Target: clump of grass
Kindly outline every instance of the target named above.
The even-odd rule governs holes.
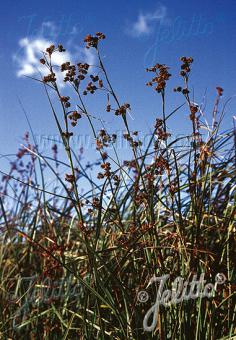
[[[132,131],[129,122],[130,103],[121,103],[109,77],[100,53],[100,43],[106,37],[101,32],[85,37],[86,48],[93,48],[97,55],[97,65],[64,63],[59,71],[55,69],[52,59],[54,53],[64,53],[63,45],[51,46],[44,52],[41,61],[49,74],[38,80],[43,86],[64,147],[66,161],[58,152],[58,147],[54,145],[52,157],[41,154],[31,130],[32,143],[27,133],[9,173],[3,174],[0,200],[1,216],[0,267],[0,333],[2,339],[30,338],[37,339],[229,339],[235,336],[235,197],[235,130],[222,131],[221,126],[227,103],[221,104],[223,89],[218,86],[211,124],[205,120],[204,108],[195,104],[189,81],[193,58],[182,57],[181,73],[182,85],[175,88],[175,92],[183,97],[183,105],[168,112],[166,108],[167,101],[166,88],[171,75],[167,66],[163,64],[157,64],[146,70],[154,75],[147,85],[152,87],[161,99],[160,115],[153,124],[153,132],[147,145],[143,146],[137,131]],[[218,288],[213,298],[204,297],[161,308],[155,329],[147,333],[143,328],[143,319],[149,308],[154,304],[157,292],[155,284],[147,288],[151,277],[169,274],[171,279],[164,288],[169,288],[174,279],[180,276],[189,281],[196,273],[199,277],[204,272],[207,282],[213,282],[218,273],[223,273],[228,280]],[[96,113],[91,113],[88,103],[88,97],[103,92],[106,100],[105,110],[123,123],[126,131],[123,137],[130,147],[130,159],[121,163],[116,145],[116,135],[102,126],[98,131],[94,124]],[[71,139],[75,130],[80,128],[80,119],[87,120],[95,141],[99,160],[84,166],[83,160],[71,146]],[[168,123],[181,109],[188,110],[192,131],[184,136],[172,138],[168,130]],[[149,293],[149,300],[144,304],[137,300],[138,292],[146,289]],[[63,72],[66,87],[61,89],[57,82],[57,72]],[[49,172],[55,176],[55,185],[46,182]],[[52,96],[57,96],[59,105],[53,106]],[[87,191],[82,192],[81,182]],[[72,94],[68,96],[69,87]]]

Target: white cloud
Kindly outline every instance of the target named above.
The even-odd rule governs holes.
[[[55,33],[56,31],[56,27],[54,23],[46,22],[42,24],[40,33],[34,37],[26,37],[19,40],[19,44],[20,48],[17,54],[13,56],[13,59],[16,63],[17,67],[17,71],[16,73],[17,77],[30,76],[39,78],[41,73],[43,76],[49,73],[45,66],[40,64],[39,59],[42,58],[42,53],[48,47],[52,44],[56,44],[56,37]],[[59,86],[63,87],[64,85],[63,80],[64,76],[62,72],[61,74],[59,66],[63,63],[67,61],[75,62],[77,63],[81,61],[90,64],[94,64],[94,55],[89,49],[83,48],[79,46],[75,46],[71,52],[67,48],[65,53],[56,52],[52,54],[52,62],[55,67],[55,71]],[[45,33],[45,28],[51,30],[51,34],[52,40],[43,36],[44,31]]]
[[[137,19],[137,21],[127,26],[126,33],[134,37],[138,37],[146,35],[149,35],[153,30],[155,23],[155,22],[159,22],[163,23],[166,19],[167,11],[166,7],[162,5],[160,5],[154,12],[140,13]]]
[[[56,39],[58,34],[57,33],[57,27],[54,22],[48,21],[44,22],[43,22],[40,29],[39,34],[41,36],[47,37],[51,37],[52,39]]]

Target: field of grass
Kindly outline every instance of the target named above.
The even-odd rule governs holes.
[[[55,70],[52,60],[54,53],[65,53],[62,45],[48,47],[39,62],[48,70],[48,75],[37,80],[42,87],[48,100],[63,145],[66,158],[61,157],[58,146],[54,144],[51,157],[41,154],[32,130],[26,135],[8,173],[2,173],[0,210],[0,339],[9,339],[200,339],[232,339],[236,338],[235,273],[236,248],[235,243],[235,199],[236,129],[223,130],[221,126],[230,100],[222,100],[223,89],[218,86],[210,121],[206,120],[205,108],[195,103],[193,90],[189,83],[193,59],[189,57],[181,57],[179,86],[174,89],[173,96],[182,96],[183,104],[169,112],[166,108],[169,99],[166,93],[171,70],[165,65],[157,64],[147,70],[150,81],[147,85],[163,103],[158,109],[160,115],[153,123],[153,132],[147,145],[143,146],[138,132],[133,130],[129,120],[130,104],[121,102],[100,53],[105,36],[99,32],[84,39],[86,46],[93,49],[97,56],[97,65],[92,67],[84,62],[74,65],[69,62],[62,65],[60,70]],[[129,146],[128,160],[121,163],[116,147],[116,135],[102,126],[99,132],[94,126],[94,114],[86,107],[90,96],[95,96],[102,93],[107,102],[104,112],[123,122],[125,131],[123,137]],[[87,120],[91,127],[91,135],[95,140],[98,160],[85,166],[86,154],[81,157],[71,148],[71,139],[75,131],[80,129],[80,120]],[[211,283],[215,285],[211,293],[188,298],[189,285],[177,303],[173,303],[174,290],[173,283],[176,278],[181,278],[189,284],[195,277],[199,278],[204,273],[205,284]],[[170,136],[167,123],[178,115],[180,110],[187,112],[193,130],[177,138]],[[169,274],[162,291],[172,290],[172,299],[167,293],[165,302],[147,318],[147,314],[159,295],[159,284],[149,280]],[[58,71],[64,74],[65,88],[61,88],[57,82]],[[52,186],[47,180],[49,174],[54,176],[56,185]],[[144,327],[145,314],[149,325],[150,329]],[[70,88],[71,98],[63,95]],[[147,299],[142,299],[140,292],[146,293]],[[216,283],[219,277],[224,278],[223,282]],[[86,183],[82,193],[81,183]],[[77,110],[71,110],[76,104]]]

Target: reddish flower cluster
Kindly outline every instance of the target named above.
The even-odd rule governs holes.
[[[103,33],[99,32],[97,32],[95,36],[93,36],[90,34],[85,37],[84,41],[86,44],[86,48],[90,49],[88,48],[92,47],[97,48],[98,44],[99,41],[105,39],[105,35]]]
[[[90,79],[91,78],[93,82],[97,82],[99,80],[99,76],[98,75],[94,76],[95,75],[90,75]]]
[[[77,64],[79,75],[80,78],[78,79],[82,80],[85,78],[81,77],[87,75],[90,65],[86,63],[79,63]]]
[[[167,171],[169,174],[169,166],[167,160],[162,156],[158,156],[160,157],[156,157],[153,163],[149,165],[146,166],[146,171],[144,175],[144,177],[147,183],[147,189],[149,190],[153,190],[155,186],[155,183],[154,183],[158,176],[162,175],[164,171]]]
[[[77,111],[73,111],[72,113],[68,115],[68,117],[71,121],[71,124],[73,127],[77,125],[77,121],[81,118],[81,114]]]
[[[157,62],[157,64],[150,68],[147,68],[146,71],[156,73],[156,77],[155,77],[145,85],[150,86],[151,86],[155,85],[155,89],[158,93],[163,92],[166,86],[166,81],[169,80],[169,79],[171,75],[168,71],[168,69],[170,68],[163,64],[158,64]]]
[[[182,88],[183,87],[179,86],[173,89],[175,90],[173,91],[178,92],[182,92]]]
[[[109,133],[108,135],[104,129],[101,129],[99,132],[99,137],[97,137],[96,142],[97,146],[96,148],[97,150],[101,150],[102,148],[110,146],[109,145],[109,143],[113,143],[115,142],[117,137],[116,134],[112,134],[110,137]]]
[[[154,162],[155,172],[156,175],[161,175],[165,171],[169,172],[170,168],[169,167],[168,161],[162,156],[159,156],[158,158],[157,156]]]
[[[50,58],[52,54],[57,51],[60,52],[64,52],[66,51],[64,47],[62,46],[64,45],[59,44],[56,48],[55,45],[51,44],[53,45],[50,45],[47,49],[46,47],[46,52],[49,56]],[[45,64],[46,62],[47,61],[43,58],[41,58],[40,61],[42,64]]]
[[[174,88],[174,92],[181,92],[185,95],[187,95],[190,91],[189,92],[188,88],[182,88],[181,86],[177,86],[179,87]]]
[[[43,77],[43,82],[48,83],[48,82],[55,83],[56,81],[56,76],[54,72],[52,72],[46,76]]]
[[[127,110],[131,110],[130,105],[131,104],[126,103],[124,104],[119,108],[115,110],[115,115],[126,115]]]
[[[27,152],[27,149],[25,149],[19,148],[19,150],[16,155],[18,159],[22,158],[26,153],[27,155],[28,150]]]
[[[92,228],[88,228],[90,227],[85,223],[81,221],[78,222],[78,227],[82,233],[86,234],[87,236],[88,237],[89,237],[93,229]]]
[[[180,60],[184,63],[181,66],[181,70],[180,75],[184,77],[185,77],[186,75],[187,77],[190,72],[191,71],[190,66],[193,62],[193,58],[191,57],[181,57]]]
[[[62,46],[64,45],[59,44],[58,47],[58,51],[60,52],[64,52],[67,50]]]
[[[157,118],[155,123],[155,127],[154,125],[155,129],[161,128],[159,127],[162,127],[163,123],[163,120],[159,118]]]
[[[157,120],[156,118],[155,127],[155,133],[158,137],[159,140],[166,140],[170,135],[170,133],[168,133],[164,130],[163,125],[163,120],[158,118]]]
[[[67,71],[65,75],[64,81],[66,82],[68,81],[73,82],[75,78],[76,73],[76,69],[75,65],[71,65],[70,62],[66,62],[61,65],[61,72]]]
[[[136,249],[140,250],[151,246],[151,242],[147,241],[143,241],[142,235],[144,234],[154,226],[153,224],[149,223],[145,223],[141,225],[137,228],[135,225],[131,224],[127,232],[124,233],[119,237],[117,239],[118,246],[128,250],[131,246],[135,249]]]
[[[87,86],[85,91],[82,93],[85,95],[87,95],[88,91],[90,94],[94,94],[97,89],[97,86],[95,85],[91,82],[89,82]]]
[[[187,95],[190,91],[189,92],[188,88],[183,88],[179,86],[175,88],[174,87],[174,92],[181,92],[185,95]]]
[[[123,162],[123,164],[124,166],[130,168],[128,169],[132,169],[135,176],[138,174],[138,170],[136,160],[134,159],[130,161],[126,160]]]
[[[62,135],[67,139],[68,139],[73,136],[73,132],[62,132]]]
[[[88,92],[92,94],[94,94],[94,93],[98,88],[102,88],[103,86],[103,82],[99,77],[98,75],[94,76],[95,75],[90,75],[90,77],[92,80],[92,82],[89,82],[87,86],[85,91],[82,93],[85,95],[87,95]],[[98,82],[98,87],[93,83],[95,83]]]
[[[193,62],[193,58],[191,57],[181,57],[180,59],[182,62],[180,74],[187,82],[189,74],[191,70],[191,68],[190,67]],[[190,92],[188,88],[187,87],[183,88],[180,86],[177,87],[173,89],[175,90],[173,91],[178,92],[182,92],[184,96],[186,96],[187,97]]]
[[[71,62],[66,62],[61,65],[61,72],[67,71],[64,78],[64,82],[69,82],[67,81],[73,82],[78,84],[80,81],[84,80],[86,75],[87,75],[89,67],[89,64],[85,63],[78,63],[77,66],[77,70],[78,74],[76,78],[76,66],[70,63]]]
[[[52,53],[56,52],[56,51],[60,52],[64,52],[65,50],[61,44],[56,47],[54,46],[56,45],[51,45],[47,48],[46,49],[46,53],[44,53],[45,58],[41,58],[40,61],[40,63],[44,65],[47,64],[48,67],[51,64],[47,61],[46,54],[51,58]],[[47,74],[49,75],[43,77],[43,82],[48,83],[55,83],[56,81],[56,77],[55,73],[51,70],[50,74]]]
[[[124,133],[123,135],[124,139],[125,139],[129,142],[132,147],[137,148],[137,147],[142,145],[142,142],[140,140],[136,140],[128,133]],[[133,133],[134,136],[138,135],[135,133],[137,132]]]
[[[74,183],[75,179],[74,175],[70,174],[65,174],[65,180],[70,183]]]
[[[55,50],[55,45],[50,45],[47,49],[46,47],[46,51],[50,57],[52,54]]]
[[[105,152],[101,152],[101,157],[104,162],[108,157],[108,154]]]
[[[71,105],[69,101],[70,99],[70,97],[66,96],[61,96],[60,99],[63,104],[65,107],[65,108],[69,108]]]
[[[134,187],[134,201],[137,206],[140,206],[142,204],[147,205],[148,198],[148,194],[144,190],[140,190],[140,188],[138,184],[138,182]]]
[[[99,172],[97,178],[99,179],[103,179],[105,177],[110,177],[111,175],[111,164],[108,162],[104,162],[106,163],[102,163],[101,166],[101,167],[104,171],[104,173]]]
[[[195,121],[196,117],[196,113],[197,113],[199,108],[198,107],[197,105],[192,104],[191,103],[190,108],[191,113],[189,117],[190,117],[190,120]]]

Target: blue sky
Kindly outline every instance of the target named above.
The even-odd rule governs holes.
[[[157,62],[165,63],[171,67],[172,77],[169,86],[168,110],[183,102],[181,98],[171,90],[177,85],[181,85],[181,81],[178,77],[179,59],[182,55],[192,56],[194,60],[191,84],[194,86],[196,101],[200,103],[206,90],[207,112],[209,118],[214,99],[216,85],[225,88],[223,101],[236,94],[236,69],[235,64],[236,56],[235,41],[236,33],[235,18],[236,4],[235,0],[163,1],[110,1],[90,2],[78,0],[63,1],[6,1],[2,6],[0,15],[2,28],[0,32],[1,49],[0,53],[1,67],[0,98],[0,154],[8,154],[15,153],[23,133],[29,129],[19,103],[19,97],[25,108],[35,133],[39,136],[55,135],[57,133],[47,100],[41,87],[35,82],[24,77],[24,74],[35,76],[35,58],[38,59],[40,48],[48,42],[61,43],[68,49],[68,54],[77,61],[81,58],[92,60],[93,56],[84,51],[82,42],[85,34],[101,31],[108,37],[103,43],[102,54],[113,84],[123,102],[130,102],[132,109],[132,127],[143,132],[149,131],[160,109],[160,101],[156,94],[144,85],[148,78],[144,68]],[[109,130],[121,128],[116,117],[101,110],[97,112],[97,102],[101,99],[94,97],[91,101],[91,113],[105,120]],[[169,123],[170,130],[177,135],[189,127],[188,113],[183,110]],[[230,128],[236,105],[234,99],[228,109],[224,126]],[[83,134],[88,131],[86,123],[82,121],[80,126],[76,127],[75,134]]]

